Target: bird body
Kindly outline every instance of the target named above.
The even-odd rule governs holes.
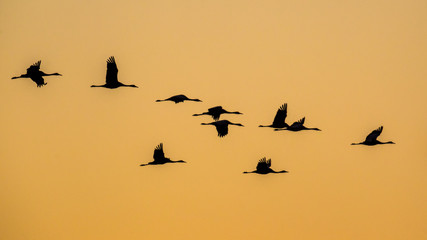
[[[199,99],[191,99],[182,94],[178,95],[176,95],[166,99],[160,100],[156,100],[156,102],[168,101],[172,101],[176,103],[175,104],[186,101],[188,101],[203,102]]]
[[[244,126],[242,124],[238,123],[233,123],[227,120],[219,120],[221,121],[217,121],[209,123],[201,123],[201,125],[214,125],[216,128],[219,137],[223,137],[227,135],[228,133],[228,125]]]
[[[107,62],[106,83],[103,85],[93,85],[90,87],[102,87],[106,88],[113,89],[120,87],[130,87],[139,88],[135,85],[127,85],[122,83],[118,81],[118,69],[115,60],[114,56],[111,56],[107,61]]]
[[[193,114],[193,116],[210,115],[215,121],[219,120],[221,114],[243,114],[237,111],[233,112],[230,112],[222,108],[222,106],[217,106],[215,107],[209,108],[208,111],[200,114]]]
[[[381,142],[377,140],[377,137],[382,133],[383,127],[384,126],[380,126],[379,128],[373,131],[366,137],[365,141],[358,143],[353,143],[350,145],[364,145],[371,146],[379,144],[395,144],[395,143],[391,141],[385,142]]]
[[[41,61],[39,59],[39,61],[35,63],[28,68],[27,69],[27,73],[25,74],[19,75],[21,76],[12,77],[12,79],[23,78],[29,78],[38,85],[37,86],[37,87],[41,87],[47,84],[47,83],[44,82],[43,76],[51,76],[53,75],[62,76],[61,74],[57,73],[47,74],[41,71],[40,70]]]
[[[281,106],[278,109],[272,124],[270,125],[259,125],[259,127],[266,127],[277,128],[281,128],[288,127],[288,125],[285,121],[285,120],[287,116],[287,105],[286,103]]]
[[[185,161],[181,160],[173,161],[169,158],[166,158],[164,154],[163,147],[163,143],[161,143],[155,148],[153,156],[154,161],[150,162],[146,164],[142,164],[139,166],[154,165],[159,165],[167,163],[176,163],[180,162],[181,163],[185,163]]]
[[[284,130],[292,131],[297,132],[295,131],[310,130],[321,131],[320,129],[316,128],[308,128],[303,125],[305,121],[305,117],[303,117],[303,118],[295,122],[291,125],[285,128],[281,129],[275,129],[275,131]]]
[[[260,159],[257,165],[256,170],[255,170],[251,172],[242,172],[245,173],[255,173],[260,174],[277,173],[285,173],[289,172],[285,170],[279,171],[278,172],[271,169],[271,159],[268,159],[268,160],[264,157],[265,158]]]

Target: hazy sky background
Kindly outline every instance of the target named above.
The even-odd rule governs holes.
[[[427,80],[427,2],[423,0],[280,1],[208,0],[104,1],[2,0],[0,4],[0,133],[0,234],[2,239],[24,240],[127,239],[373,239],[427,239],[427,174]],[[213,121],[209,116],[192,117],[218,104],[231,111],[242,111],[244,115],[226,115],[223,119],[241,123],[246,127],[230,127],[229,136],[218,138],[214,126],[203,126],[199,123]],[[271,123],[278,107],[288,102],[288,124],[306,116],[306,126],[321,128],[321,132],[278,132],[257,126]],[[106,59],[115,56],[119,71],[119,82],[136,85],[140,88],[94,89],[89,85],[105,83]],[[47,85],[39,89],[30,79],[12,79],[38,60],[42,61],[41,70],[48,73],[59,72],[64,76],[45,77]],[[164,143],[165,155],[175,160],[184,159],[188,164],[139,167],[141,163],[152,161],[153,150],[160,141]],[[243,175],[242,171],[253,171],[258,160],[265,156],[272,159],[272,169],[290,172],[276,175]],[[395,141],[396,145],[366,146],[349,146],[353,142],[362,142],[368,133],[382,125],[384,129],[378,140]],[[171,102],[156,103],[155,99],[161,99],[181,93],[204,101],[175,104]]]

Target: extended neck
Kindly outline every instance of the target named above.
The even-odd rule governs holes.
[[[128,87],[139,88],[135,85],[130,85],[123,84],[120,86],[126,87]]]
[[[49,74],[43,73],[43,76],[51,76],[55,75],[62,76],[61,74],[57,73],[53,73]]]
[[[176,161],[171,160],[170,162],[175,163],[186,163],[186,162],[182,160],[178,160]]]

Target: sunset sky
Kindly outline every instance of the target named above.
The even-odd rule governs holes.
[[[370,240],[427,240],[427,0],[320,1],[260,0],[139,0],[108,1],[1,0],[0,5],[0,240],[24,240],[211,239]],[[245,126],[231,126],[227,136],[219,138],[214,127],[200,124],[214,121],[208,116],[191,116],[219,105],[230,111],[240,111],[244,115],[227,115],[220,117]],[[284,103],[288,104],[287,122],[291,123],[305,116],[305,125],[322,131],[289,132],[257,127],[272,123],[276,111]],[[140,87],[111,89],[89,87],[105,83],[106,61],[111,56],[116,57],[119,81]],[[60,72],[63,76],[45,76],[46,86],[39,88],[29,79],[10,79],[25,73],[27,68],[40,59],[42,72]],[[139,167],[152,160],[154,148],[162,141],[166,156],[186,163]],[[285,174],[267,175],[241,174],[253,170],[261,157],[272,158],[272,169],[290,171]],[[370,132],[384,125],[379,141],[394,141],[396,145],[350,146],[354,142],[362,142]],[[204,102],[154,102],[178,94],[200,99]]]

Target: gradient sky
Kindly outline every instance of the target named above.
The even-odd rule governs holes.
[[[127,239],[348,239],[427,239],[427,147],[427,13],[426,0],[312,1],[265,0],[261,1],[228,0],[70,1],[38,0],[2,0],[0,4],[0,133],[0,234],[2,239],[24,240]],[[218,104],[231,111],[241,111],[245,115],[229,115],[224,118],[242,124],[246,127],[230,127],[229,136],[217,138],[214,127],[199,125],[213,120],[207,116],[192,116]],[[321,132],[278,132],[257,126],[271,123],[278,106],[288,102],[288,123],[306,116],[306,126],[321,128]],[[115,56],[119,71],[119,81],[136,85],[140,88],[94,89],[89,85],[105,83],[106,59]],[[12,76],[23,74],[29,66],[38,60],[42,61],[41,70],[48,73],[59,72],[64,76],[45,77],[47,85],[40,89],[29,79],[10,80]],[[163,141],[166,155],[175,160],[184,159],[188,164],[139,167],[141,163],[152,161],[153,148]],[[242,175],[243,171],[252,171],[263,156],[272,158],[272,169],[286,169],[290,173],[274,175]],[[366,146],[349,146],[382,125],[384,129],[378,140],[395,141],[396,145]],[[154,101],[181,93],[204,101],[178,104]]]

